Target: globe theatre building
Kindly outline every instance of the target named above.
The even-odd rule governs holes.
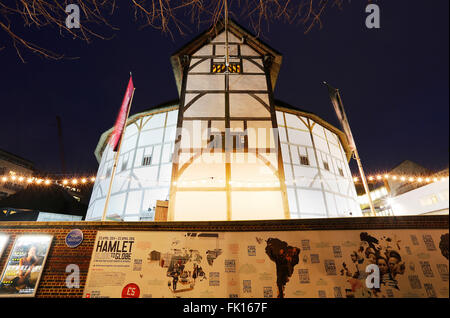
[[[175,53],[171,58],[179,95],[179,99],[129,117],[112,186],[107,215],[119,216],[124,221],[153,220],[157,200],[168,200],[168,221],[250,220],[360,216],[361,212],[348,163],[351,156],[345,134],[313,113],[303,111],[274,99],[273,93],[282,59],[281,54],[257,39],[236,23],[229,21],[227,35],[223,26],[202,34]],[[113,128],[102,134],[95,152],[99,167],[88,210],[86,220],[101,220],[113,168],[114,154],[108,142]],[[225,56],[228,42],[228,60]]]

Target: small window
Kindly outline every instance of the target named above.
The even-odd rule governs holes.
[[[341,176],[344,177],[343,169],[342,168],[338,168],[338,171]]]
[[[300,158],[300,163],[303,165],[309,166],[310,164],[309,165],[309,160],[308,156],[305,156],[301,155]]]
[[[229,147],[234,147],[231,149],[241,151],[245,149],[245,140],[246,133],[242,132],[233,132],[229,134]],[[213,133],[210,135],[210,139],[208,143],[208,148],[211,149],[220,149],[225,150],[226,140],[225,142],[226,137],[225,132],[220,132],[222,133]]]
[[[328,162],[324,161],[323,160],[324,169],[328,171],[330,171]]]
[[[111,175],[111,171],[112,173],[111,168],[107,168],[106,174],[106,178],[109,178]]]
[[[124,161],[122,162],[121,171],[122,171],[126,170],[128,162],[129,161]]]
[[[144,156],[142,162],[142,166],[147,166],[151,165],[152,157],[151,155],[147,155],[149,156]]]
[[[225,63],[223,62],[214,62],[212,63],[212,67],[211,69],[212,73],[225,73],[226,69],[227,69]],[[231,62],[230,64],[229,62],[228,71],[230,73],[241,73],[241,68],[242,70],[241,63],[239,62]]]

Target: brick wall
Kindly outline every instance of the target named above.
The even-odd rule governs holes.
[[[54,236],[45,266],[36,295],[37,298],[81,298],[86,280],[97,231],[106,230],[125,231],[251,231],[327,230],[350,229],[444,229],[448,230],[448,216],[410,216],[404,217],[349,218],[302,220],[253,221],[211,222],[0,222],[0,233],[10,234],[10,239],[0,259],[0,269],[3,270],[17,235],[24,234],[41,233],[50,234]],[[65,281],[68,274],[65,270],[68,264],[77,264],[80,269],[80,288],[67,289]],[[84,240],[77,248],[68,248],[65,243],[65,236],[73,229],[79,229],[83,231]]]
[[[77,248],[69,248],[65,243],[65,237],[71,230],[80,226],[69,227],[64,225],[64,227],[52,228],[47,227],[26,229],[26,227],[20,228],[13,228],[11,229],[0,227],[0,231],[11,236],[9,242],[0,260],[0,268],[4,269],[10,252],[13,246],[15,237],[21,234],[43,233],[53,235],[53,241],[50,248],[47,260],[36,295],[36,297],[82,297],[84,284],[86,280],[92,249],[96,235],[96,230],[92,229],[83,229],[84,238],[82,243]],[[67,264],[77,264],[80,269],[80,288],[76,289],[70,289],[66,287],[65,281],[68,274],[65,271]]]

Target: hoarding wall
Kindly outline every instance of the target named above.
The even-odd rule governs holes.
[[[85,222],[63,223],[0,223],[0,232],[10,236],[0,260],[0,268],[4,267],[17,235],[27,233],[44,233],[54,235],[43,273],[35,297],[226,297],[290,298],[303,297],[311,298],[360,297],[448,297],[448,216],[429,216],[425,217],[392,217],[240,222],[154,222],[125,223],[113,222],[103,223]],[[79,265],[80,272],[80,288],[66,288],[66,267],[71,264]],[[367,288],[366,281],[367,276],[366,269],[369,264],[377,264],[380,271],[380,288]],[[81,244],[74,248],[66,247],[65,236],[74,228],[82,229],[84,238]]]

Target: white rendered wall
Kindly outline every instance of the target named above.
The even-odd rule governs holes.
[[[154,217],[154,209],[157,200],[168,200],[172,166],[172,158],[178,110],[173,110],[143,117],[127,126],[113,183],[110,201],[108,207],[107,215],[119,216],[125,221],[139,221],[141,217],[150,218]],[[110,181],[110,176],[113,166],[114,153],[108,143],[103,153],[86,216],[86,220],[101,220]],[[149,165],[144,165],[143,160],[144,156],[151,156],[151,161]]]
[[[80,221],[82,220],[82,216],[64,214],[54,213],[43,212],[39,212],[38,217],[36,221],[39,222],[67,222],[71,221],[73,222]]]
[[[277,115],[290,214],[291,218],[312,218],[350,216],[360,216],[361,214],[350,172],[343,149],[336,135],[308,118],[277,110]],[[146,116],[127,127],[118,166],[108,211],[108,215],[119,215],[125,220],[138,220],[142,217],[154,216],[147,209],[154,206],[157,200],[166,200],[169,196],[169,186],[171,178],[173,144],[174,140],[177,115],[177,111]],[[225,178],[224,155],[215,153],[203,158],[186,169],[178,184],[186,191],[178,192],[177,196],[183,203],[186,213],[184,219],[211,220],[211,206],[221,217],[214,217],[218,220],[226,220],[226,191],[188,191],[190,187],[198,190],[202,187],[206,188],[223,187]],[[277,182],[268,168],[259,166],[256,158],[245,158],[246,165],[232,164],[232,179],[237,189],[250,183],[255,185],[254,191],[232,191],[235,213],[233,217],[237,219],[248,219],[273,218],[274,205],[279,206],[281,199],[276,191],[261,191],[260,184]],[[102,215],[110,179],[105,177],[107,169],[112,169],[113,153],[107,145],[102,157],[87,214],[86,220],[99,220]],[[259,209],[257,215],[252,215],[252,204],[263,197],[270,203]],[[142,157],[152,153],[157,159],[149,166],[142,166]],[[191,182],[198,179],[199,170],[204,175],[215,177],[209,181]],[[310,166],[305,166],[300,163],[300,155],[307,155]],[[323,158],[328,159],[330,171],[324,169]],[[180,156],[180,163],[186,162],[191,156]],[[127,163],[125,171],[121,170],[124,159]],[[341,167],[344,177],[340,175],[337,167]],[[235,202],[241,202],[243,206],[237,207]],[[183,220],[183,214],[178,214],[178,219]],[[238,131],[239,125],[235,123],[234,128]],[[314,125],[311,134],[308,127]],[[223,129],[218,123],[217,130]],[[320,162],[317,166],[316,154]],[[134,166],[130,165],[134,157]]]
[[[416,215],[429,213],[442,214],[449,214],[449,187],[448,180],[443,181],[439,181],[432,183],[402,194],[391,199],[391,207],[395,216],[408,215]]]
[[[302,116],[286,112],[276,111],[281,146],[289,206],[291,218],[319,218],[353,216],[362,216],[361,211],[357,200],[357,196],[351,174],[344,151],[337,135],[310,119]],[[300,156],[307,156],[309,165],[302,164]],[[329,164],[327,170],[324,162]]]
[[[169,204],[169,216],[176,221],[285,219],[285,207],[278,172],[278,151],[273,128],[276,128],[276,119],[272,121],[266,75],[264,70],[262,56],[229,31],[229,44],[230,62],[242,62],[242,73],[212,73],[212,62],[225,62],[225,32],[223,32],[192,55],[184,95],[183,113],[178,114],[182,119],[181,142],[174,147],[181,153],[174,163],[174,177]],[[208,144],[211,133],[230,133],[244,133],[246,148],[235,152],[215,148],[212,154]],[[266,153],[266,147],[273,150]]]

